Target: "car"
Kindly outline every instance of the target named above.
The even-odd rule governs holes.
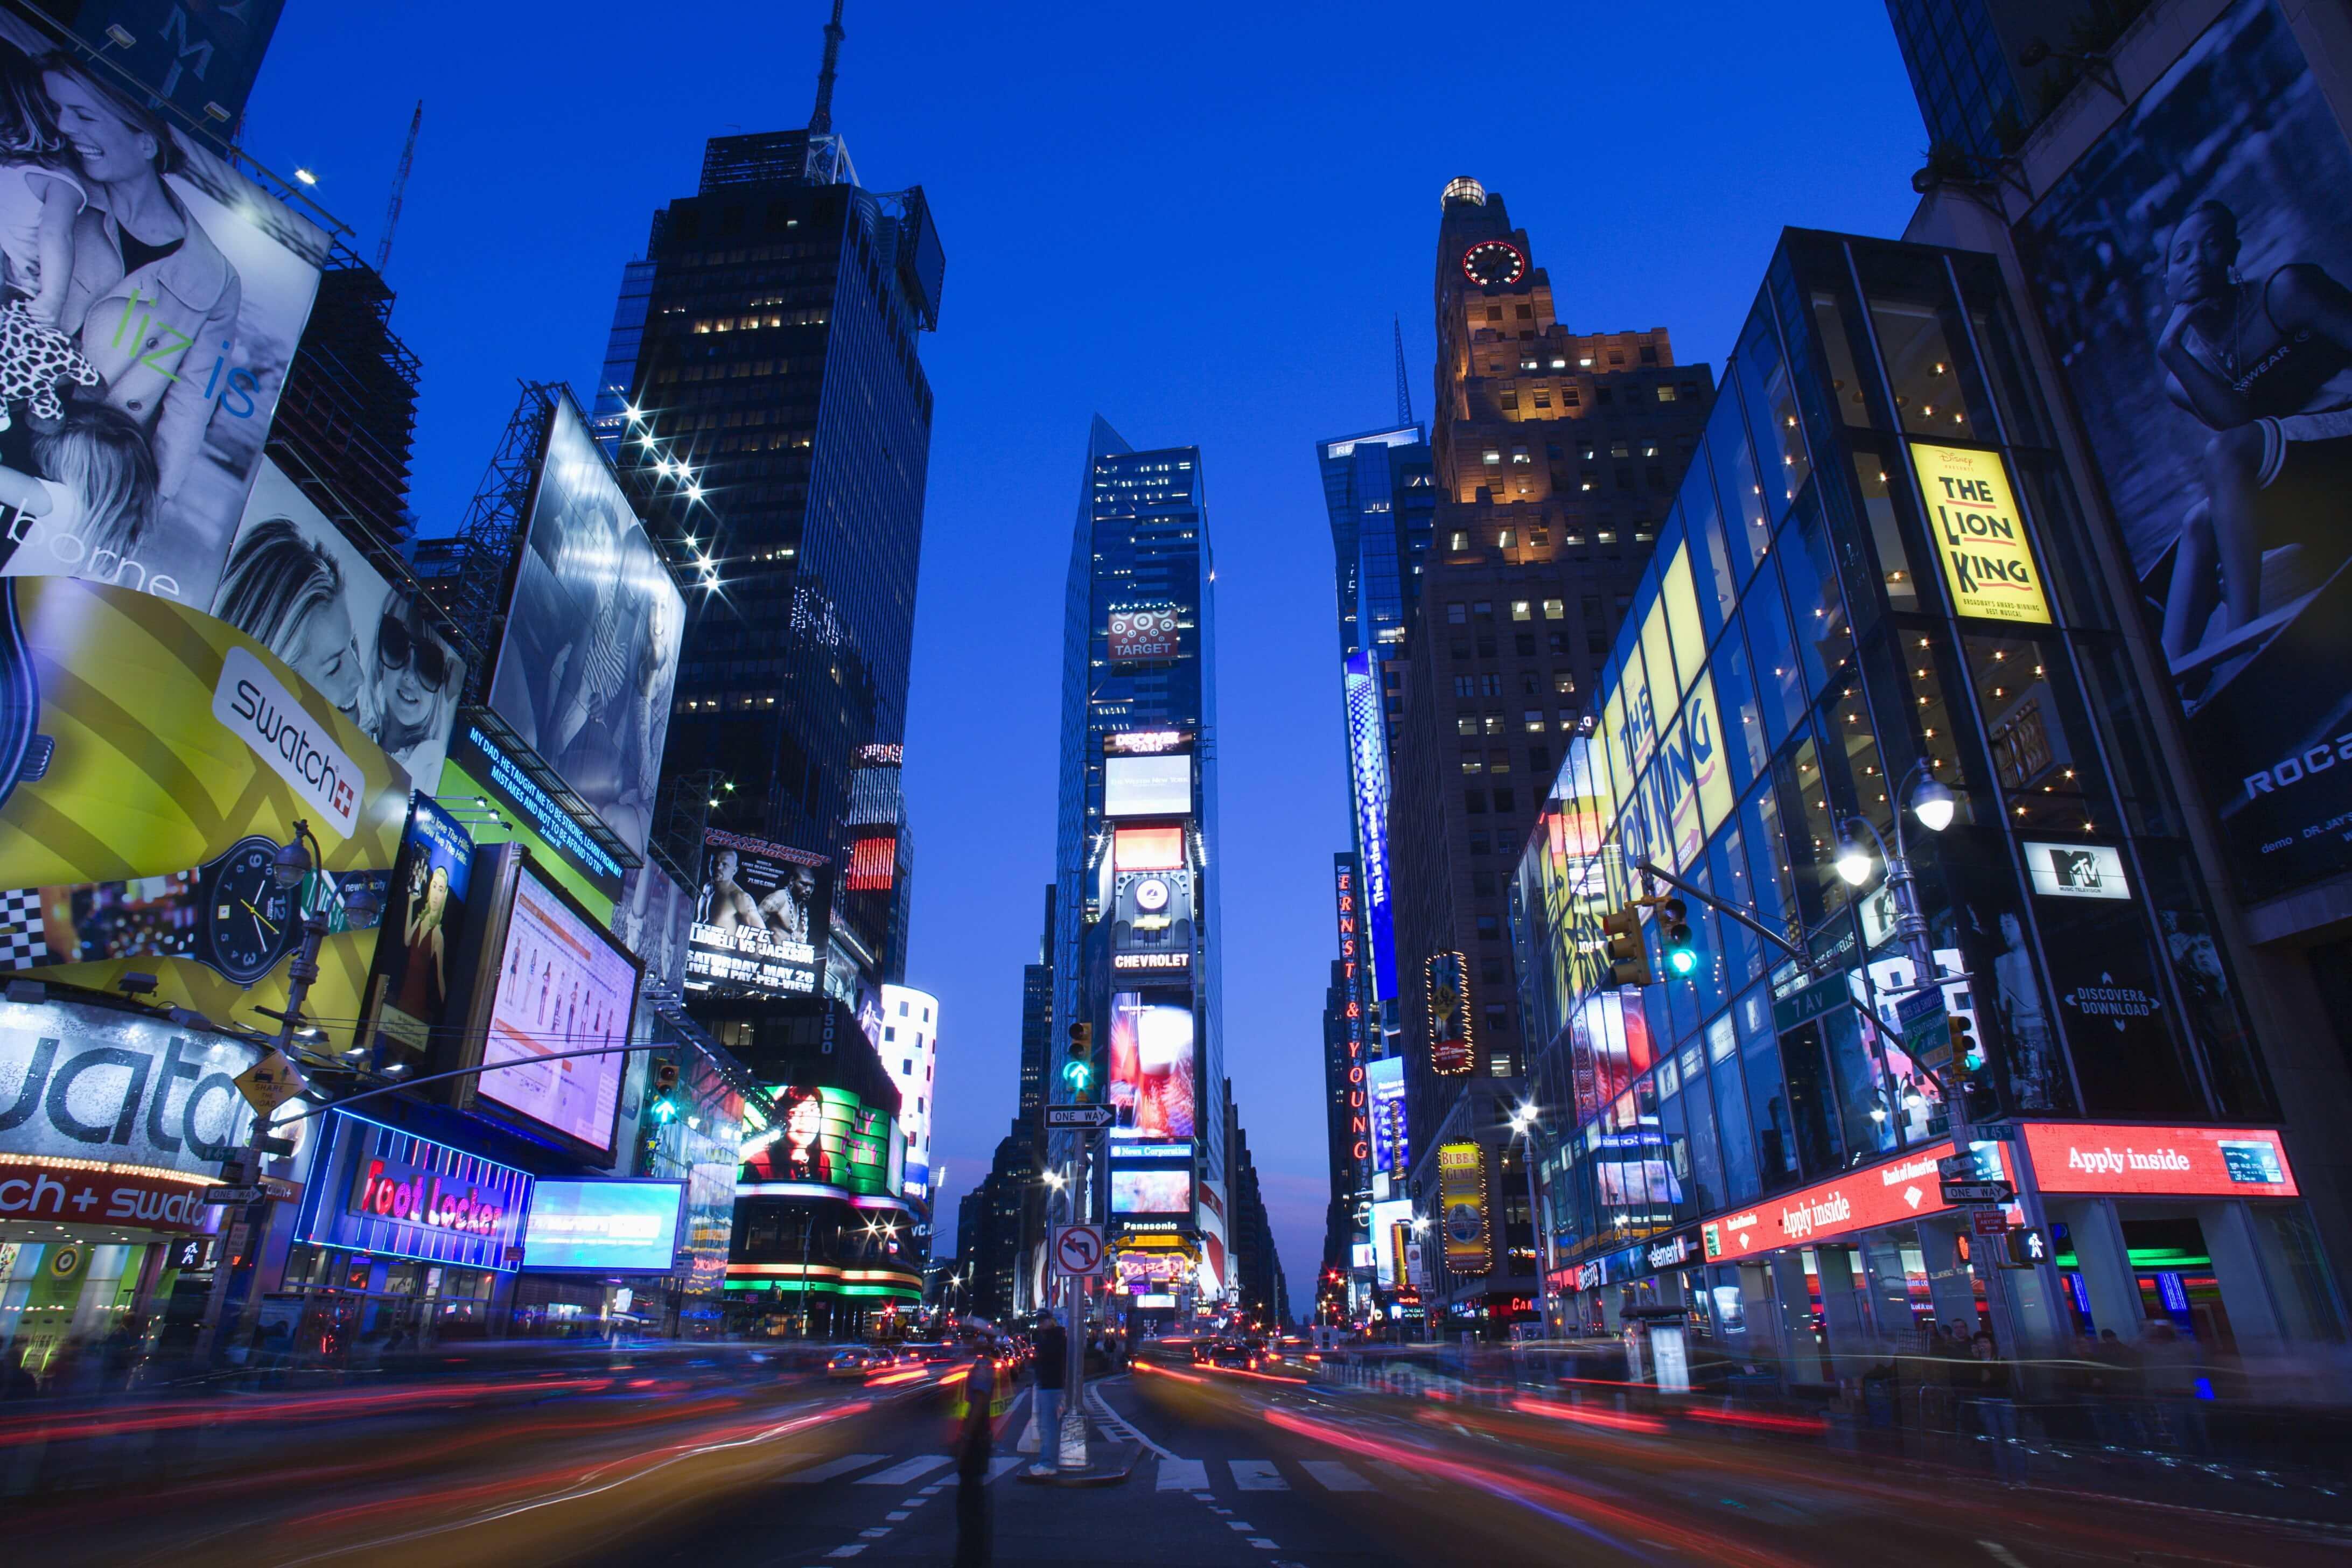
[[[876,1351],[862,1345],[838,1347],[828,1358],[825,1371],[829,1377],[863,1379],[877,1365]]]
[[[904,1350],[911,1358],[925,1363],[952,1363],[965,1358],[957,1347],[942,1342],[925,1342],[907,1345]]]
[[[1248,1344],[1237,1340],[1220,1340],[1211,1350],[1207,1358],[1208,1363],[1213,1366],[1255,1371],[1259,1361]]]

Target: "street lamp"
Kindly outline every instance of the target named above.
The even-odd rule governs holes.
[[[1914,967],[1914,985],[1924,988],[1934,984],[1937,973],[1926,921],[1917,906],[1915,876],[1907,856],[1901,809],[1895,816],[1895,842],[1891,850],[1874,825],[1862,816],[1850,816],[1841,825],[1835,864],[1841,879],[1857,889],[1869,879],[1879,859],[1885,862],[1887,889],[1896,910],[1895,932]],[[1940,833],[1952,822],[1958,804],[1953,792],[1926,771],[1929,764],[1924,757],[1916,763],[1895,792],[1898,803],[1914,775],[1919,782],[1908,791],[1908,808],[1929,832]],[[1867,844],[1853,833],[1857,826],[1868,837]]]
[[[1529,1208],[1532,1258],[1536,1285],[1536,1304],[1548,1338],[1549,1326],[1548,1289],[1543,1242],[1544,1228],[1538,1202],[1538,1191],[1535,1174],[1536,1151],[1532,1134],[1539,1121],[1538,1107],[1531,1101],[1522,1101],[1510,1115],[1509,1125],[1514,1135],[1524,1142],[1523,1168],[1526,1178]]]

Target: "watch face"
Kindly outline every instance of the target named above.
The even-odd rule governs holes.
[[[1152,877],[1138,884],[1135,890],[1135,899],[1139,907],[1149,912],[1156,912],[1165,908],[1169,902],[1170,891],[1165,880]]]
[[[203,961],[236,984],[249,986],[269,972],[291,949],[297,934],[294,890],[278,887],[274,874],[278,846],[264,836],[249,836],[204,868],[200,883]]]
[[[1473,246],[1463,255],[1462,267],[1465,277],[1474,283],[1490,287],[1516,283],[1527,271],[1527,259],[1514,246],[1505,241],[1490,240]]]

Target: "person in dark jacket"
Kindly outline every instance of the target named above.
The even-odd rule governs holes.
[[[1066,1333],[1058,1321],[1047,1316],[1034,1334],[1034,1366],[1035,1409],[1040,1442],[1038,1460],[1032,1472],[1041,1474],[1052,1468],[1058,1452],[1062,1395],[1066,1384],[1068,1347]]]
[[[986,1484],[993,1440],[992,1407],[996,1387],[993,1342],[983,1337],[964,1387],[966,1412],[958,1432],[955,1449],[959,1479],[957,1500],[957,1546],[954,1568],[986,1568],[992,1559],[992,1535]]]

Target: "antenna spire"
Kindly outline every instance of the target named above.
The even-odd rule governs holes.
[[[842,26],[844,0],[834,0],[831,17],[824,30],[825,45],[819,78],[815,105],[807,130],[811,136],[831,134],[831,107],[836,76],[840,46],[845,35]]]
[[[1401,319],[1392,315],[1398,418],[1400,426],[1412,424],[1413,420],[1405,356],[1402,340]]]

